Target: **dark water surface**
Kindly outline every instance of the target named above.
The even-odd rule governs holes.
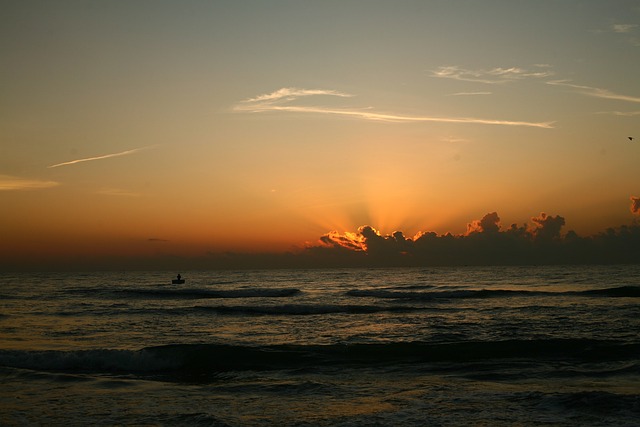
[[[506,425],[640,425],[640,266],[563,267],[295,270],[216,272],[181,272],[187,283],[171,286],[171,277],[163,273],[21,274],[3,277],[0,282],[0,418],[2,425],[212,425],[217,426]]]

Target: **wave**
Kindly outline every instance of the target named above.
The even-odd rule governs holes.
[[[595,420],[615,419],[615,422],[604,422],[597,425],[626,425],[630,426],[637,425],[637,421],[640,414],[640,394],[621,394],[604,391],[580,391],[565,393],[560,392],[554,393],[531,392],[518,398],[537,402],[538,407],[551,416],[555,413],[560,413],[564,417],[580,414],[583,421],[585,415],[592,416]],[[610,417],[615,414],[615,418]]]
[[[492,298],[515,297],[556,296],[612,297],[624,297],[635,298],[640,297],[640,287],[636,286],[622,286],[619,287],[580,291],[556,292],[496,289],[498,290],[489,290],[485,289],[477,290],[455,290],[422,292],[382,289],[351,290],[346,292],[348,296],[359,297],[370,297],[382,299],[434,300],[443,299],[483,299]]]
[[[618,297],[640,297],[640,286],[623,286],[611,288],[599,289],[579,292],[577,293],[589,296],[595,296]]]
[[[197,306],[190,309],[193,310],[223,314],[233,315],[238,314],[247,315],[309,315],[332,314],[367,314],[387,312],[404,312],[423,311],[426,309],[419,307],[396,306],[354,305],[322,305],[300,304],[285,304],[287,305],[269,306]]]
[[[434,290],[432,286],[411,286],[404,288],[353,289],[346,292],[346,296],[406,300],[425,301],[459,299],[478,299],[543,296],[547,297],[568,296],[625,298],[640,298],[640,286],[626,286],[578,291],[557,292],[509,289],[482,289],[478,290],[460,289]],[[285,298],[299,295],[304,292],[297,288],[251,288],[219,290],[215,289],[183,288],[126,288],[117,290],[109,290],[108,294],[130,298],[175,299],[222,299],[245,298]]]
[[[0,366],[6,367],[36,370],[73,373],[88,372],[97,372],[114,373],[129,372],[134,373],[156,371],[177,368],[169,359],[162,359],[155,356],[152,352],[123,350],[98,349],[92,350],[58,351],[50,350],[40,351],[0,350]]]
[[[208,314],[227,316],[298,316],[344,314],[406,313],[432,311],[434,307],[421,307],[402,305],[389,306],[369,305],[343,305],[286,304],[282,305],[199,305],[180,307],[127,307],[121,308],[113,305],[102,308],[91,308],[90,312],[91,316],[102,316],[125,315],[182,316],[194,314]],[[78,310],[64,310],[55,314],[64,317],[86,316],[88,311]],[[30,313],[36,315],[50,315],[49,311],[40,313]],[[0,314],[0,319],[7,316]]]
[[[509,290],[456,290],[428,292],[402,291],[383,289],[369,289],[367,290],[353,290],[347,291],[347,296],[362,297],[371,297],[383,299],[400,299],[423,300],[448,299],[481,298],[493,298],[498,297],[544,295],[549,294],[544,292]]]
[[[292,369],[307,369],[317,367],[426,363],[446,362],[450,363],[491,361],[509,359],[545,361],[551,359],[576,360],[588,363],[618,361],[637,361],[640,350],[640,343],[628,344],[619,342],[582,339],[544,339],[540,340],[471,341],[451,343],[400,342],[360,344],[251,346],[214,344],[177,344],[149,347],[138,350],[114,350],[38,351],[0,350],[0,367],[71,373],[97,373],[121,375],[159,376],[165,379],[181,380],[206,377],[232,371]],[[635,371],[639,366],[634,362]]]
[[[194,289],[124,289],[115,291],[116,294],[122,295],[126,295],[127,297],[136,296],[144,298],[191,299],[213,299],[236,298],[278,298],[294,296],[299,294],[303,291],[295,288],[284,288],[280,289],[266,288],[252,288],[228,290],[213,290],[192,288]]]

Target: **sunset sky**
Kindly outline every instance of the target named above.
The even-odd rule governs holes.
[[[317,244],[323,234],[355,232],[366,224],[387,235],[400,229],[409,238],[420,232],[465,234],[471,222],[497,211],[501,227],[527,223],[542,212],[567,219],[563,230],[589,235],[636,221],[630,198],[640,196],[640,4],[637,0],[445,1],[33,1],[3,1],[0,22],[0,205],[1,267],[105,256],[133,257],[163,255],[198,256],[211,252],[282,252]]]

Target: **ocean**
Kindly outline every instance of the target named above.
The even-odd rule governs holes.
[[[217,271],[4,274],[0,281],[0,425],[24,425],[381,426],[640,426],[640,265],[494,267]],[[177,272],[186,280],[182,285],[170,284]]]

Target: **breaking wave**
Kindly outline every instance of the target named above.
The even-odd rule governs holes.
[[[507,290],[503,289],[491,290],[484,289],[478,290],[458,290],[436,291],[421,292],[390,289],[366,289],[362,290],[356,289],[347,291],[347,295],[355,297],[370,297],[382,299],[432,300],[443,299],[478,299],[512,297],[558,296],[611,297],[624,297],[635,298],[640,297],[640,287],[634,286],[623,286],[619,287],[581,291],[559,292],[530,291],[524,290]]]
[[[587,362],[632,361],[634,372],[640,369],[635,362],[640,351],[640,344],[624,344],[619,342],[583,339],[544,339],[536,340],[472,341],[448,343],[400,342],[360,344],[250,346],[214,344],[177,344],[149,347],[138,350],[113,350],[109,349],[64,351],[38,351],[0,350],[0,367],[71,373],[96,373],[120,375],[160,376],[166,379],[180,380],[186,378],[213,375],[233,371],[315,368],[324,366],[331,367],[342,365],[389,365],[413,363],[450,363],[491,361],[503,359],[540,360],[561,359]]]
[[[228,290],[196,289],[123,289],[114,292],[117,294],[129,297],[151,298],[182,299],[205,299],[242,298],[276,298],[293,296],[301,293],[300,289],[292,288],[273,289],[269,288],[252,288]]]

